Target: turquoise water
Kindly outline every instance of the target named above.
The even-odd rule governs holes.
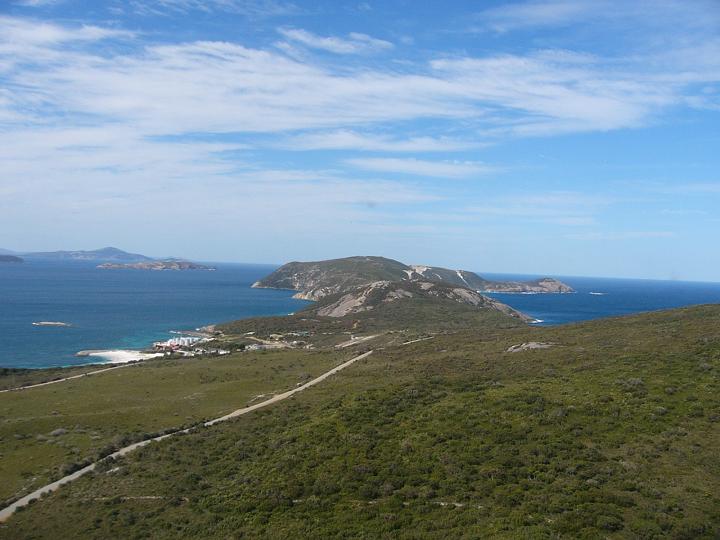
[[[215,271],[156,272],[127,270],[100,270],[90,263],[71,263],[26,262],[0,265],[0,367],[43,367],[86,363],[87,359],[74,356],[77,351],[87,349],[136,349],[145,347],[154,341],[168,339],[171,330],[186,330],[213,323],[249,317],[286,314],[301,309],[308,302],[292,299],[292,291],[249,288],[253,282],[274,270],[273,266],[220,264]],[[577,291],[576,295],[537,295],[493,294],[496,298],[548,324],[556,324],[703,303],[720,303],[720,284],[592,278],[561,277]],[[70,328],[36,327],[31,322],[44,320],[71,323]],[[527,279],[535,277],[482,274],[493,279]]]
[[[27,262],[23,264],[0,264],[0,367],[44,367],[88,363],[87,358],[74,357],[77,351],[88,349],[133,349],[146,347],[154,341],[168,339],[172,330],[187,330],[213,323],[255,316],[286,314],[301,309],[307,302],[290,298],[293,292],[250,288],[253,282],[276,268],[272,266],[219,264],[216,271],[159,272],[130,270],[99,270],[93,264],[73,262],[61,263]],[[71,327],[38,327],[31,324],[35,321],[59,321],[70,323]]]

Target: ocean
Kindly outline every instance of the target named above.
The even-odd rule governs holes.
[[[173,271],[99,270],[94,263],[70,262],[26,262],[26,264],[0,264],[0,367],[19,367],[32,368],[81,364],[98,360],[74,356],[77,351],[92,349],[142,349],[153,342],[173,337],[172,331],[191,330],[208,324],[256,316],[282,315],[297,311],[309,303],[294,299],[291,291],[249,288],[253,282],[274,270],[274,266],[236,264],[216,264],[217,271]],[[707,283],[567,277],[558,277],[577,290],[577,294],[555,295],[492,294],[492,296],[547,324],[555,324],[705,303],[720,303],[720,283]],[[491,279],[530,279],[536,277],[480,273]],[[35,321],[58,321],[69,323],[69,327],[32,326]]]
[[[78,351],[96,349],[141,349],[157,341],[173,338],[171,331],[190,330],[209,324],[250,317],[287,314],[303,308],[308,302],[292,298],[292,291],[249,288],[253,282],[273,271],[275,266],[235,264],[216,264],[217,271],[167,271],[103,270],[95,268],[97,263],[72,262],[58,263],[28,261],[22,264],[0,264],[0,367],[17,367],[32,368],[84,364],[99,359],[74,356]],[[70,327],[32,326],[36,321],[58,321],[68,323]]]
[[[494,293],[489,295],[541,321],[542,325],[553,325],[606,317],[615,316],[708,303],[720,303],[720,283],[601,278],[562,276],[553,276],[574,288],[577,292],[573,294],[500,294]],[[492,274],[486,273],[480,275],[495,280],[526,280],[535,279],[543,276],[507,274]]]

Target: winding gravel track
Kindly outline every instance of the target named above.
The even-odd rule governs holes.
[[[115,370],[135,365],[135,363],[129,363],[120,365],[102,369],[84,373],[68,377],[63,378],[30,385],[0,390],[0,393],[20,391],[54,384],[74,379],[90,376],[97,374]]]
[[[186,429],[176,431],[139,442],[127,446],[113,453],[108,456],[54,482],[44,486],[16,501],[0,511],[0,523],[8,520],[17,509],[27,506],[30,502],[39,499],[42,495],[56,491],[62,486],[79,478],[85,474],[94,470],[98,464],[109,457],[114,458],[120,457],[149,444],[158,441],[180,434],[187,433],[201,426],[208,427],[249,413],[253,411],[273,404],[286,399],[302,391],[323,381],[332,375],[367,357],[373,353],[372,349],[341,364],[310,381],[289,391],[276,395],[265,401],[236,410],[226,415]]]

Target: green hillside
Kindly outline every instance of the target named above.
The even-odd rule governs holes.
[[[720,305],[689,308],[557,327],[487,326],[434,335],[422,342],[378,346],[370,357],[296,397],[234,421],[152,445],[109,465],[19,512],[0,529],[0,536],[11,538],[81,537],[86,538],[524,538],[717,538],[720,534],[720,463]],[[506,352],[514,345],[544,343],[548,348]]]
[[[355,256],[346,258],[312,262],[289,262],[256,283],[252,287],[289,289],[298,291],[296,297],[311,300],[317,300],[335,294],[349,291],[379,281],[417,280],[439,282],[454,286],[465,287],[476,291],[505,292],[564,293],[574,292],[570,286],[552,278],[544,278],[527,282],[499,282],[487,280],[472,272],[425,266],[409,266],[395,260],[381,257],[365,256]]]

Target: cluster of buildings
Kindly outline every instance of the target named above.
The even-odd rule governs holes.
[[[176,353],[184,356],[213,355],[223,355],[230,354],[230,351],[216,348],[207,348],[201,345],[211,340],[205,338],[184,336],[182,337],[177,337],[161,342],[156,342],[152,345],[155,351],[166,353]]]

